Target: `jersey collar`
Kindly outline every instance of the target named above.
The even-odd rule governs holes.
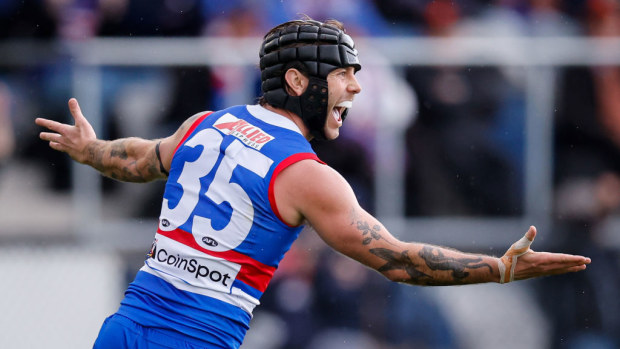
[[[289,119],[267,109],[260,105],[256,104],[257,105],[247,105],[246,107],[249,113],[258,119],[269,124],[283,128],[302,134],[301,130],[298,127],[294,122]]]

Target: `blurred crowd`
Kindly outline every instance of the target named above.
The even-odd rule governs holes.
[[[485,66],[440,66],[366,67],[359,77],[363,90],[337,142],[313,144],[320,158],[341,172],[354,187],[363,206],[373,212],[375,134],[381,124],[401,125],[406,149],[406,216],[521,216],[524,211],[524,184],[525,100],[523,76],[517,68]],[[0,40],[68,40],[81,41],[105,37],[259,37],[276,24],[306,14],[318,20],[333,18],[342,21],[353,36],[499,37],[620,37],[620,2],[613,0],[232,0],[4,0],[0,2]],[[555,248],[592,257],[593,266],[584,273],[540,281],[540,306],[550,314],[555,348],[620,348],[620,281],[618,249],[607,245],[598,232],[620,208],[620,68],[616,66],[573,66],[557,69],[553,127],[554,236],[560,236]],[[329,348],[329,339],[356,338],[350,348],[459,348],[445,315],[424,290],[411,290],[384,282],[379,276],[331,252],[308,234],[302,234],[302,241],[286,256],[256,318],[271,319],[274,344],[284,348]],[[260,81],[257,67],[223,67],[216,69],[205,67],[103,67],[102,81],[104,123],[98,137],[109,139],[128,136],[161,137],[171,133],[184,119],[198,111],[256,102]],[[49,178],[49,191],[65,192],[71,189],[70,161],[37,139],[33,118],[42,115],[67,122],[66,102],[71,94],[71,57],[59,57],[56,62],[21,67],[3,64],[0,56],[0,172],[13,161],[35,161]],[[160,187],[132,196],[126,211],[130,217],[157,217],[159,210]],[[126,190],[126,186],[107,179],[103,183],[105,194]]]

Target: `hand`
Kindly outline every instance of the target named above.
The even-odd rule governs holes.
[[[68,103],[70,111],[75,121],[75,125],[70,125],[47,119],[41,118],[37,118],[34,122],[38,125],[46,128],[54,132],[41,132],[40,137],[42,140],[49,141],[50,148],[67,153],[73,159],[81,163],[85,163],[88,157],[88,153],[87,149],[90,144],[98,139],[93,128],[83,115],[76,99],[72,97]]]
[[[536,235],[536,228],[532,225],[524,236],[519,240],[513,244],[501,258],[498,263],[500,271],[500,283],[506,283],[512,281],[544,276],[561,274],[580,271],[586,269],[586,265],[591,263],[590,258],[581,256],[557,253],[541,252],[535,252],[529,248]]]

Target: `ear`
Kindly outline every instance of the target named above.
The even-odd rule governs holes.
[[[284,76],[286,83],[286,89],[289,94],[295,96],[300,96],[305,90],[308,85],[308,78],[305,76],[298,70],[294,68],[289,68],[286,72]]]

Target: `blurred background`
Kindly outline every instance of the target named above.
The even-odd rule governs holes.
[[[620,348],[620,218],[620,3],[616,0],[313,0],[1,0],[0,5],[0,310],[0,346],[4,348],[90,348],[105,317],[115,311],[125,288],[141,266],[155,232],[164,183],[124,184],[100,177],[94,170],[74,163],[39,139],[35,116],[71,122],[66,100],[76,96],[100,138],[168,136],[193,113],[238,104],[254,104],[259,94],[258,51],[262,35],[274,25],[306,14],[318,20],[334,18],[343,22],[357,43],[363,68],[357,75],[363,88],[337,141],[312,143],[320,157],[348,178],[363,206],[378,217],[394,235],[405,240],[426,242],[499,256],[533,224],[540,230],[534,248],[587,255],[594,261],[586,272],[511,284],[437,288],[413,287],[389,283],[379,275],[331,251],[311,232],[304,232],[282,263],[256,312],[243,348]]]

